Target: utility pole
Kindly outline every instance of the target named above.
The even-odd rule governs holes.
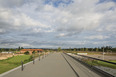
[[[104,45],[103,47],[103,61],[104,59]]]

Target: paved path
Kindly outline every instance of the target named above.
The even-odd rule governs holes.
[[[33,64],[31,63],[25,66],[24,71],[21,71],[21,69],[18,69],[3,76],[4,77],[102,77],[97,74],[93,72],[87,68],[82,65],[81,64],[70,57],[66,55],[61,53],[56,53],[56,52],[52,54],[51,54],[45,58],[40,61],[37,60],[35,63],[36,64]]]

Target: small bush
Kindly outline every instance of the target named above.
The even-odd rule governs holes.
[[[32,54],[35,54],[35,51],[33,51]]]
[[[23,54],[28,55],[29,55],[29,52],[27,51]]]

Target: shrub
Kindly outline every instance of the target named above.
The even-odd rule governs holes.
[[[35,51],[33,51],[32,54],[35,54]]]
[[[23,54],[29,55],[29,52],[27,51]]]

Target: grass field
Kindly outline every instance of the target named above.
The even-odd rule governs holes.
[[[30,55],[17,55],[19,56],[15,56],[10,58],[4,61],[11,64],[20,64],[22,60],[24,62],[28,62],[30,59]]]
[[[112,61],[110,61],[116,63],[116,60]]]
[[[7,71],[12,69],[20,65],[21,65],[21,61],[23,61],[25,63],[29,62],[30,60],[31,62],[31,56],[29,55],[20,55],[16,56],[9,58],[5,60],[0,60],[0,74]]]
[[[98,66],[102,66],[111,68],[116,69],[116,65],[108,63],[101,61],[89,59],[85,58],[84,60],[83,58],[83,62],[85,62],[90,65]],[[101,55],[103,53],[101,52],[84,52],[78,51],[78,53],[86,53],[90,55]],[[67,51],[69,52],[66,53],[72,53],[76,55],[77,55],[77,52],[72,51],[74,52]],[[116,63],[116,60],[108,60],[108,61]],[[112,53],[114,54],[110,54],[110,57],[111,56],[115,56],[116,54],[116,53]],[[108,54],[105,55],[108,55],[109,56]]]
[[[85,60],[87,61],[83,61],[91,65],[98,66],[102,66],[111,68],[116,69],[116,65],[108,63],[102,61],[92,60],[93,61],[89,60]],[[112,62],[116,62],[116,61],[110,61]]]

